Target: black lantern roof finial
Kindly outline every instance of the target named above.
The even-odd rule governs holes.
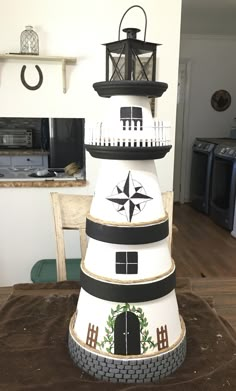
[[[127,34],[127,39],[136,39],[137,33],[140,32],[140,29],[136,28],[126,28],[121,31],[128,33]]]

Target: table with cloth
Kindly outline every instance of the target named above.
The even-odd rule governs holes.
[[[211,300],[205,300],[192,292],[188,279],[177,279],[176,293],[180,312],[184,319],[187,331],[187,355],[184,363],[175,373],[158,383],[133,384],[115,383],[106,383],[93,378],[74,365],[69,355],[67,344],[69,321],[76,308],[80,287],[79,283],[69,281],[54,283],[20,284],[14,285],[12,293],[0,310],[0,391],[62,391],[66,390],[111,391],[116,390],[131,391],[135,390],[180,391],[236,390],[236,336],[234,331],[227,322],[218,315],[214,309]]]

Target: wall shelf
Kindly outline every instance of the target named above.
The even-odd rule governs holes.
[[[61,63],[62,69],[62,79],[63,93],[66,93],[67,89],[66,82],[66,65],[75,65],[77,61],[76,57],[51,56],[32,55],[18,54],[14,53],[16,54],[0,54],[0,61],[11,60],[30,61],[39,62],[57,62]]]

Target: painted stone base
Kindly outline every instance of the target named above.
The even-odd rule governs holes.
[[[156,356],[137,360],[133,359],[121,360],[100,356],[86,350],[76,342],[70,332],[68,342],[70,355],[76,365],[89,374],[97,379],[117,383],[115,382],[126,383],[141,383],[156,382],[172,373],[181,365],[185,358],[186,352],[186,334],[179,344],[172,350]]]

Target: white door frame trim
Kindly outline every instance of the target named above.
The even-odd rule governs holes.
[[[185,197],[186,179],[186,168],[187,164],[191,164],[190,157],[189,155],[188,157],[188,152],[187,147],[188,149],[189,131],[188,133],[189,127],[188,125],[189,121],[189,110],[190,84],[191,68],[192,64],[191,59],[186,58],[182,58],[181,60],[180,58],[180,64],[185,64],[186,66],[186,79],[184,99],[184,105],[183,128],[183,134],[182,141],[181,158],[182,156],[181,163],[181,168],[180,181],[181,185],[180,194],[180,202],[182,205],[185,201]]]

